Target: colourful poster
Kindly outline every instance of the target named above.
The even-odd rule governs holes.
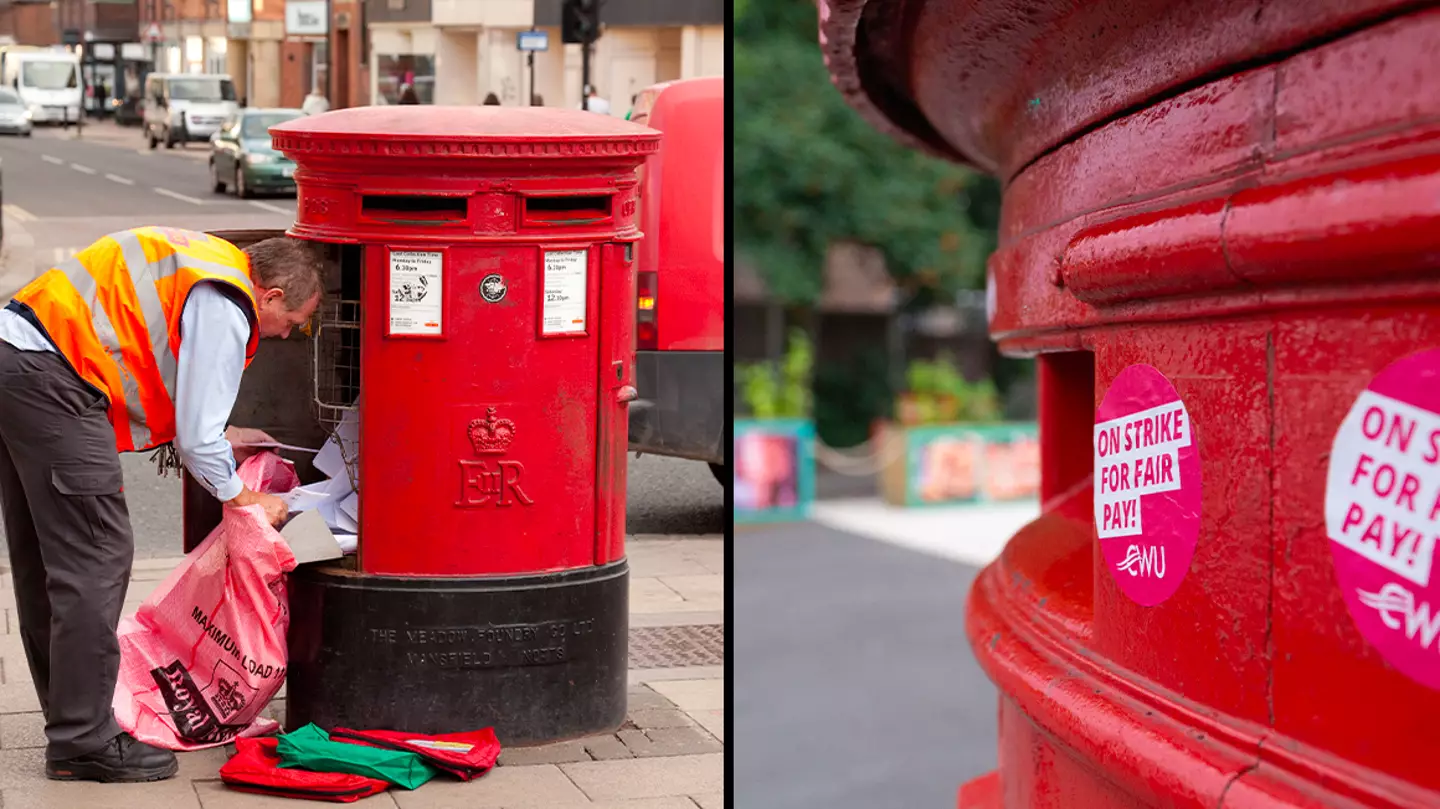
[[[735,422],[733,451],[734,471],[733,490],[736,522],[778,521],[806,519],[814,497],[813,428],[808,422],[792,420]]]

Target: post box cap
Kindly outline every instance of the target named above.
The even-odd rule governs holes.
[[[274,147],[288,155],[364,155],[436,158],[617,158],[649,156],[658,149],[660,131],[612,117],[585,111],[543,107],[449,106],[394,106],[348,108],[295,119],[270,127]]]

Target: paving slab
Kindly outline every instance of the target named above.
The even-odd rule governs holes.
[[[631,613],[650,613],[687,611],[687,606],[683,596],[663,583],[660,579],[652,577],[632,577],[629,584],[629,607]]]
[[[529,809],[589,807],[592,803],[574,782],[556,765],[546,764],[532,766],[498,767],[479,779],[468,782],[435,779],[414,791],[391,791],[400,809],[475,809],[479,807],[504,807],[508,809]],[[612,766],[628,762],[603,762],[599,766]]]
[[[588,796],[597,801],[687,795],[723,791],[723,753],[695,755],[599,762],[584,762],[559,765],[560,769]]]
[[[725,710],[704,710],[687,712],[687,715],[721,742],[725,742]]]
[[[723,609],[724,589],[723,577],[707,573],[701,575],[663,576],[658,578],[664,585],[678,593],[688,602],[703,602],[714,606],[710,607]]]
[[[44,734],[44,716],[38,712],[0,715],[0,749],[9,750],[28,748],[42,748],[46,746],[47,740]]]
[[[724,680],[704,679],[680,680],[650,683],[651,687],[658,693],[667,698],[682,710],[688,711],[699,710],[715,710],[724,708]]]
[[[141,807],[154,807],[158,809],[201,809],[199,799],[190,781],[176,778],[165,781],[139,784],[103,784],[91,782],[60,782],[45,780],[27,788],[0,790],[0,799],[6,809],[137,809]]]
[[[295,799],[260,795],[241,792],[230,788],[218,781],[200,781],[193,784],[202,809],[293,809],[310,805],[318,806],[325,805],[318,802],[299,801]],[[332,804],[354,807],[358,809],[397,809],[393,791],[388,791],[348,804]],[[157,807],[157,809],[168,809],[168,807]]]
[[[691,666],[667,668],[643,669],[632,669],[629,673],[629,681],[630,685],[653,683],[677,680],[704,679],[725,679],[724,666]]]

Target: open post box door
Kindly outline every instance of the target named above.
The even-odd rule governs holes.
[[[331,245],[326,294],[311,334],[261,349],[236,410],[281,439],[319,446],[328,435],[341,439],[346,470],[360,495],[357,557],[299,568],[292,576],[286,725],[378,727],[434,734],[494,726],[503,744],[538,743],[613,729],[623,720],[627,679],[628,567],[624,554],[627,405],[634,397],[634,245],[640,236],[636,221],[636,169],[658,146],[659,132],[604,116],[559,109],[373,108],[345,109],[273,127],[273,145],[297,163],[298,215],[290,236]],[[187,541],[208,532],[197,497],[187,496]]]

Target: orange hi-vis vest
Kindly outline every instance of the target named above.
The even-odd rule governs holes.
[[[246,368],[254,358],[259,338],[257,306],[246,253],[224,240],[198,232],[166,228],[146,227],[109,234],[38,277],[13,296],[24,317],[41,329],[82,378],[108,397],[109,413],[119,452],[148,450],[174,441],[176,418],[174,405],[182,310],[190,292],[197,283],[212,282],[246,311],[252,329],[246,351]]]

